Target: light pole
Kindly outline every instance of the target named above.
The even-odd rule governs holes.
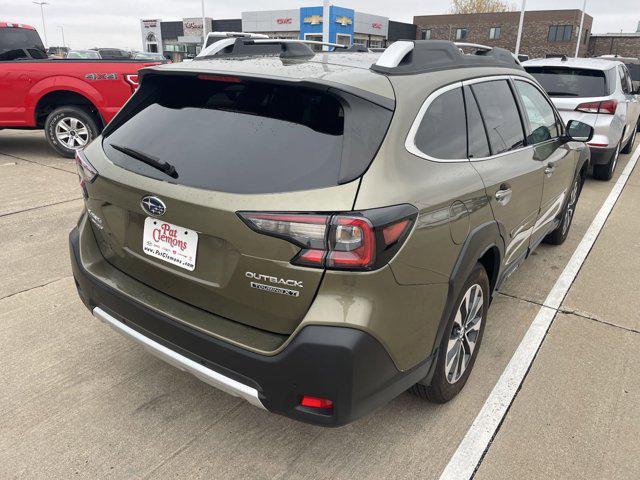
[[[44,42],[46,48],[48,45],[46,30],[45,20],[44,13],[44,5],[48,5],[48,2],[40,1],[42,2],[33,1],[33,3],[40,6],[41,11],[42,23],[43,26]]]
[[[515,53],[516,57],[519,54],[523,29],[524,18],[526,5],[526,0],[523,0],[521,10],[519,22],[519,26],[516,46]]]
[[[586,6],[587,0],[584,0],[583,5],[580,24],[577,41],[576,49],[575,54],[575,58],[578,58],[579,54],[580,45],[582,37],[584,22]]]
[[[203,46],[205,45],[206,40],[205,11],[205,5],[204,0],[201,0],[202,18],[202,22],[203,42]]]
[[[66,44],[64,34],[64,28],[63,26],[59,26],[57,27],[61,30],[62,40],[62,46],[65,47],[66,47]]]
[[[324,0],[323,3],[322,26],[322,41],[329,43],[330,16],[330,5],[329,0]],[[323,44],[322,51],[329,51],[329,46]]]

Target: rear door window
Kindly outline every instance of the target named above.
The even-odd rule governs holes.
[[[524,135],[521,120],[515,99],[506,80],[497,80],[473,84],[471,87],[473,91],[485,123],[493,156],[494,155],[510,151],[524,146]]]
[[[303,190],[333,186],[353,180],[364,172],[376,153],[391,119],[392,112],[367,101],[344,93],[343,98],[323,90],[221,76],[150,75],[143,80],[141,89],[134,97],[132,111],[126,108],[106,130],[103,144],[106,154],[114,163],[143,175],[198,188],[235,193],[270,193]],[[155,160],[173,165],[178,175],[174,178],[124,153],[122,147],[139,152]]]
[[[461,88],[455,88],[444,93],[435,98],[429,106],[419,126],[414,139],[415,145],[420,151],[433,158],[447,160],[467,158],[467,138],[464,102]]]
[[[516,87],[523,104],[525,112],[529,121],[530,130],[527,139],[530,144],[536,144],[559,137],[558,126],[554,110],[545,97],[536,87],[529,83],[524,81],[515,81]]]
[[[490,151],[485,128],[477,103],[469,86],[464,86],[464,94],[467,117],[468,145],[468,154],[469,158],[484,158],[490,156]]]
[[[536,80],[540,83],[550,96],[567,97],[599,97],[609,95],[605,73],[600,70],[558,67],[527,67],[526,71],[535,77]]]

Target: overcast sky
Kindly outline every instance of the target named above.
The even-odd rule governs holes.
[[[62,45],[60,26],[64,26],[64,32],[67,45],[73,48],[90,48],[95,46],[142,49],[139,20],[143,18],[160,18],[164,20],[177,20],[187,17],[201,16],[201,0],[47,0],[49,5],[44,6],[48,41],[49,45]],[[447,13],[451,0],[345,0],[331,3],[364,12],[386,16],[393,20],[411,22],[414,15]],[[640,20],[640,0],[587,0],[587,13],[594,17],[593,33],[621,32],[635,31]],[[214,19],[240,18],[241,11],[297,8],[303,6],[321,5],[322,1],[276,0],[239,0],[233,1],[205,0],[206,15]],[[27,23],[36,27],[44,40],[39,6],[33,4],[31,0],[0,0],[0,20]],[[584,0],[527,0],[527,10],[581,8]],[[520,8],[521,0],[512,1]]]

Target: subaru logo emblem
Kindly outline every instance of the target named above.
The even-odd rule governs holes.
[[[166,210],[166,206],[162,200],[155,196],[144,196],[141,201],[141,206],[144,211],[148,214],[154,216],[161,216],[165,214]]]

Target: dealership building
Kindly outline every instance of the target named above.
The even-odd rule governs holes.
[[[356,11],[348,8],[333,5],[328,7],[328,14],[326,20],[323,7],[306,7],[284,10],[254,11],[242,12],[240,19],[217,20],[205,17],[205,32],[216,31],[226,31],[263,33],[275,38],[321,41],[326,28],[329,42],[367,47],[384,47],[396,40],[416,38],[416,25],[407,23],[393,21],[386,17]],[[179,21],[163,21],[159,19],[141,19],[141,34],[143,51],[152,52],[160,52],[176,61],[195,56],[200,51],[203,37],[203,25],[202,18],[185,18]]]
[[[388,41],[389,21],[387,17],[358,12],[351,9],[333,5],[328,8],[328,18],[324,18],[322,6],[301,8],[288,10],[242,12],[242,30],[246,32],[263,33],[275,38],[287,38],[323,41],[323,29],[328,28],[328,41],[345,45],[356,45],[368,47],[384,47]]]

